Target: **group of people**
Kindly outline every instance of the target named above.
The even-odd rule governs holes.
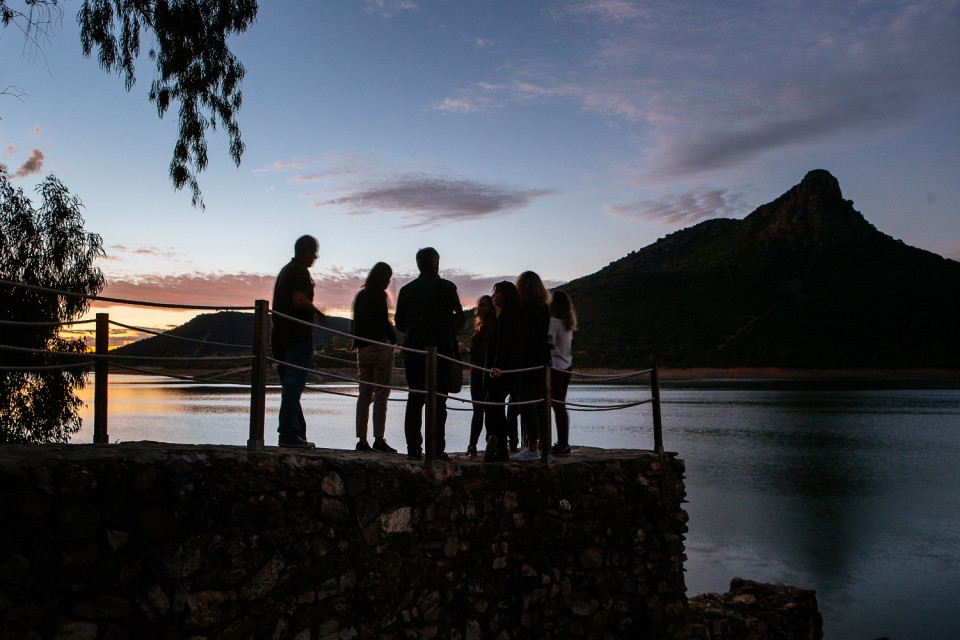
[[[477,445],[485,425],[487,433],[484,461],[533,460],[540,458],[541,427],[547,418],[545,366],[549,365],[552,404],[559,438],[552,451],[557,455],[569,454],[569,417],[564,403],[572,369],[572,334],[576,327],[576,316],[570,297],[560,290],[549,293],[536,273],[526,270],[515,282],[503,281],[494,284],[492,295],[480,297],[475,308],[475,327],[468,344],[460,345],[457,338],[466,320],[455,284],[439,276],[439,253],[430,246],[416,253],[419,276],[399,289],[393,325],[389,318],[386,290],[394,273],[384,261],[375,264],[353,302],[353,331],[360,384],[356,410],[357,451],[397,452],[385,440],[386,416],[398,330],[404,334],[403,347],[419,351],[436,346],[440,364],[464,354],[470,366],[470,394],[474,401],[467,455],[478,456]],[[313,357],[312,322],[323,320],[323,313],[313,305],[314,285],[308,271],[317,259],[319,243],[310,235],[296,240],[294,257],[279,273],[274,290],[271,344],[282,385],[278,430],[280,447],[313,448],[308,440],[300,400]],[[426,399],[426,361],[423,354],[404,352],[404,368],[409,392],[403,421],[408,458],[423,458],[422,418]],[[435,411],[437,459],[449,460],[445,443],[446,394],[461,386],[452,367],[438,365]],[[516,421],[510,421],[506,407],[508,397],[512,414],[518,415],[522,429],[518,435]],[[373,407],[373,445],[367,437],[371,403]]]

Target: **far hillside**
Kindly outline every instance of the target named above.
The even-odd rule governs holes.
[[[828,171],[816,170],[774,202],[762,206],[742,220],[712,219],[672,234],[592,274],[561,286],[575,301],[581,324],[574,341],[579,366],[635,367],[647,362],[653,353],[663,365],[680,367],[917,368],[960,368],[960,263],[908,245],[876,230],[842,195],[838,181]]]

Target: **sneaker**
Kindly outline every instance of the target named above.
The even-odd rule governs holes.
[[[483,462],[493,462],[495,461],[497,446],[498,441],[496,436],[491,436],[487,439]]]
[[[279,447],[290,448],[298,448],[311,449],[315,448],[315,444],[304,439],[298,436],[293,436],[295,437],[280,438],[278,442]]]
[[[446,453],[442,452],[437,455],[437,460],[443,461],[446,462],[451,462],[452,460],[450,456]]]
[[[423,458],[422,452],[418,450],[413,450],[408,451],[407,458],[413,460],[422,460]]]
[[[515,441],[511,441],[509,445],[509,449],[511,453],[516,453],[520,450],[519,444]]]
[[[396,453],[397,449],[392,448],[385,440],[381,439],[380,440],[376,440],[372,448],[376,451],[384,453]]]
[[[359,441],[355,447],[356,451],[367,452],[373,451],[371,447],[367,442]]]
[[[520,461],[522,462],[539,460],[541,456],[539,451],[532,451],[526,448],[525,449],[511,456],[511,459],[515,461]]]
[[[561,445],[558,443],[552,447],[552,452],[557,455],[569,455],[571,452],[571,448],[569,444],[565,445]]]
[[[476,457],[478,456],[478,452],[476,446],[472,445],[470,445],[467,449],[467,456],[470,457]]]

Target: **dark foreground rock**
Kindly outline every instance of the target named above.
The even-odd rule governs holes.
[[[735,578],[726,594],[703,594],[690,599],[688,604],[691,623],[688,637],[700,640],[739,639],[748,640],[819,640],[822,636],[822,618],[818,610],[815,592],[779,584],[766,584]]]

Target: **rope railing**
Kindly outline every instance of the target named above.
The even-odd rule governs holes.
[[[80,324],[87,324],[94,323],[96,319],[89,319],[87,320],[63,321],[40,321],[36,322],[26,321],[0,320],[0,325],[11,326],[56,327],[63,326],[70,326]]]
[[[242,306],[193,305],[166,303],[109,297],[61,290],[18,282],[0,279],[0,284],[14,288],[21,288],[59,295],[81,298],[93,301],[108,302],[118,304],[137,306],[144,306],[169,309],[194,310],[251,311],[255,307]]]
[[[0,279],[0,286],[10,286],[113,303],[174,309],[254,311],[254,333],[252,346],[202,340],[111,321],[107,313],[98,313],[96,319],[55,322],[31,322],[0,320],[0,324],[10,326],[60,327],[96,322],[96,347],[94,352],[75,352],[0,345],[0,350],[54,357],[61,356],[86,358],[84,362],[17,366],[0,366],[0,371],[41,371],[91,367],[95,368],[94,443],[108,443],[106,419],[107,377],[110,367],[133,372],[157,375],[197,384],[230,384],[251,388],[250,435],[247,448],[255,450],[264,448],[263,427],[265,414],[266,372],[268,364],[281,365],[346,383],[427,395],[429,407],[439,399],[480,406],[521,406],[547,403],[564,405],[571,411],[615,411],[653,403],[655,450],[663,453],[659,390],[656,367],[638,371],[612,374],[595,374],[571,372],[572,376],[589,379],[594,382],[615,381],[650,375],[651,398],[639,401],[608,405],[590,405],[554,400],[550,396],[550,367],[542,365],[501,371],[503,376],[543,370],[547,381],[545,397],[525,401],[491,402],[437,392],[435,379],[439,360],[456,363],[490,374],[494,370],[464,363],[459,358],[437,353],[435,346],[421,350],[364,338],[287,315],[270,309],[266,300],[257,300],[254,307],[170,304],[82,294]],[[284,362],[267,354],[267,329],[270,315],[356,341],[385,346],[392,350],[427,357],[428,389],[412,389],[408,387],[378,384]],[[144,333],[218,347],[251,350],[252,355],[236,356],[130,356],[108,353],[108,335],[110,325]],[[130,366],[122,362],[193,362],[253,361],[251,366],[203,376],[188,376]],[[425,430],[425,465],[436,461],[436,453],[430,443],[435,440],[432,411],[427,411]],[[305,385],[308,390],[349,397],[358,395],[319,386],[314,383]],[[217,379],[250,370],[250,382],[221,381]],[[549,435],[549,410],[542,459],[548,461]],[[355,361],[315,353],[320,358],[355,365]],[[450,407],[448,409],[468,411],[472,408]]]

